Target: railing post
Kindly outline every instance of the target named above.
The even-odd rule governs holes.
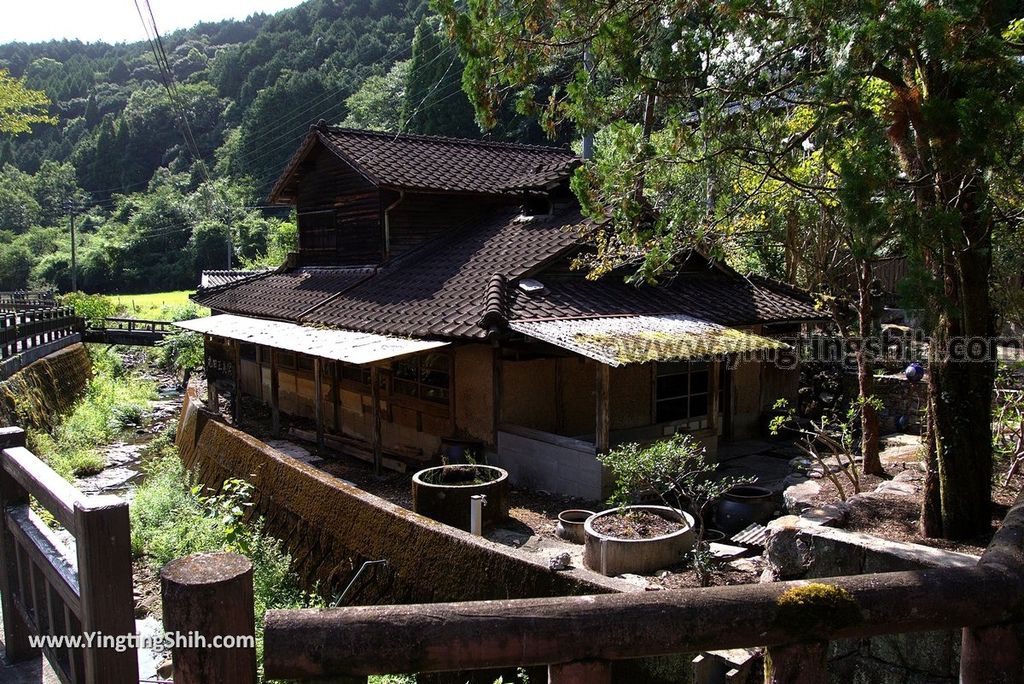
[[[212,681],[221,684],[254,684],[256,680],[256,666],[253,580],[251,563],[246,557],[231,553],[201,553],[173,560],[162,568],[160,575],[164,627],[179,639],[192,642],[172,647],[173,677],[175,684],[205,684]],[[241,645],[228,646],[223,641],[226,637]],[[221,643],[220,647],[213,648],[215,640]]]
[[[14,662],[28,659],[38,655],[39,650],[31,647],[28,640],[30,630],[15,607],[11,587],[18,577],[14,539],[7,526],[6,513],[8,507],[26,505],[30,502],[28,492],[11,477],[3,467],[2,449],[25,446],[25,432],[20,428],[0,428],[0,609],[2,609],[6,654],[9,661]]]
[[[964,628],[962,632],[962,640],[960,664],[961,670],[961,680],[964,684],[987,683],[994,684],[1020,682],[1024,670],[1019,633],[1020,625],[997,625],[985,627]]]
[[[118,637],[135,633],[133,582],[128,504],[115,496],[96,496],[75,503],[74,516],[83,631]],[[84,653],[86,682],[136,683],[139,677],[136,649],[127,649],[120,653],[112,648],[87,648]]]
[[[611,684],[611,664],[607,661],[592,660],[548,665],[548,684]]]
[[[764,668],[764,684],[828,684],[827,666],[828,641],[815,641],[770,647],[766,649]]]

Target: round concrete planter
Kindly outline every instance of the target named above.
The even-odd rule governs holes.
[[[412,484],[413,506],[415,512],[443,523],[468,531],[470,530],[470,498],[478,494],[486,496],[482,523],[485,528],[508,518],[510,488],[507,471],[495,466],[477,465],[447,465],[425,469],[414,474]]]
[[[559,513],[555,532],[558,537],[576,544],[583,544],[585,540],[584,522],[595,513],[593,511],[578,509],[569,509]]]
[[[736,486],[722,496],[718,503],[714,518],[716,527],[731,536],[753,523],[764,524],[771,520],[776,508],[773,492],[760,486]]]
[[[596,532],[593,525],[601,517],[620,514],[622,509],[616,508],[596,513],[587,519],[584,525],[585,533],[584,565],[588,568],[607,576],[614,576],[625,573],[644,574],[678,564],[694,545],[694,519],[690,514],[663,506],[644,505],[625,507],[629,510],[641,510],[650,512],[670,520],[684,523],[684,527],[667,535],[645,539],[626,539],[613,537]]]

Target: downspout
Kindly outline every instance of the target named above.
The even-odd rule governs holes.
[[[387,260],[390,255],[390,219],[389,215],[390,211],[397,207],[404,199],[404,190],[399,190],[399,197],[384,210],[384,259]]]

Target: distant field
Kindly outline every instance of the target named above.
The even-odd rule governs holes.
[[[174,310],[190,304],[188,297],[193,291],[188,290],[157,293],[151,293],[131,295],[108,295],[117,307],[117,316],[155,320],[165,319],[169,318]],[[208,314],[209,310],[198,306],[203,314]]]

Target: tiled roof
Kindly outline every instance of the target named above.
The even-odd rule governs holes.
[[[196,302],[219,311],[262,317],[294,320],[307,310],[348,289],[370,276],[374,269],[358,268],[303,268],[288,272],[268,272],[261,276],[240,283],[198,292],[193,298]]]
[[[410,253],[394,266],[383,269],[379,274],[311,312],[303,321],[381,334],[442,337],[483,338],[488,332],[477,324],[488,309],[488,292],[493,306],[498,274],[509,280],[523,276],[575,246],[578,237],[569,229],[583,220],[577,209],[551,217],[536,217],[523,221],[516,210],[502,212],[489,222],[455,234]]]
[[[637,287],[608,278],[590,282],[579,277],[544,278],[543,274],[535,277],[546,286],[543,291],[526,294],[512,282],[507,289],[511,298],[509,320],[519,320],[590,317],[596,316],[684,314],[723,325],[743,325],[761,323],[821,319],[821,313],[815,310],[809,297],[800,290],[761,278],[749,279],[712,269],[704,271],[682,273],[665,285]]]
[[[204,270],[201,274],[200,288],[204,289],[217,287],[241,280],[249,278],[268,272],[267,270]]]
[[[387,133],[321,126],[311,131],[324,145],[378,186],[417,191],[503,195],[516,194],[526,190],[542,190],[553,184],[567,179],[580,160],[571,150],[557,147],[526,145],[430,136]],[[308,138],[282,176],[271,195],[276,196],[308,150]]]

